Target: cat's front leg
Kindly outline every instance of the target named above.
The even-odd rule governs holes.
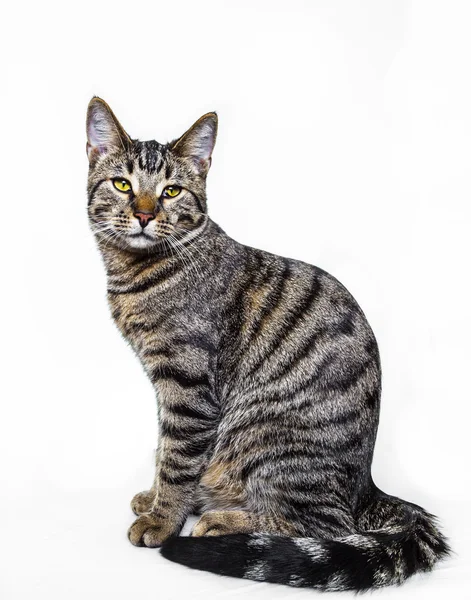
[[[155,475],[153,484],[151,488],[138,493],[134,496],[131,502],[131,508],[135,515],[138,516],[150,512],[154,504],[156,497],[156,489],[158,477],[158,470],[159,464],[160,450],[158,447],[155,453]]]
[[[164,540],[173,535],[178,535],[193,507],[195,494],[209,450],[215,435],[219,412],[208,385],[199,379],[188,385],[191,380],[176,378],[162,380],[157,384],[160,407],[160,432],[159,455],[154,486],[155,498],[150,510],[138,518],[129,529],[128,536],[132,544],[139,546],[156,547],[162,544]]]

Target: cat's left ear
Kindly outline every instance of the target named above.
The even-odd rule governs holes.
[[[184,134],[175,142],[171,146],[172,151],[179,156],[191,159],[193,164],[200,175],[206,175],[211,164],[211,157],[216,140],[218,124],[218,118],[216,112],[211,112],[204,115]]]

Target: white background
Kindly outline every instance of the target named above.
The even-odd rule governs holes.
[[[431,575],[416,578],[402,587],[377,593],[385,598],[471,598],[470,453],[470,349],[469,216],[471,144],[471,4],[466,1],[360,0],[284,1],[115,2],[17,2],[2,8],[2,160],[2,276],[0,470],[1,550],[0,598],[7,600],[199,598],[314,598],[315,592],[216,577],[168,563],[154,550],[133,548],[125,534],[133,519],[128,501],[151,483],[157,426],[154,394],[139,365],[113,325],[106,304],[104,270],[86,219],[85,111],[94,93],[106,99],[132,137],[165,141],[179,135],[205,111],[218,110],[221,126],[208,183],[211,216],[233,237],[248,244],[315,263],[334,274],[351,290],[368,316],[379,341],[384,373],[383,405],[373,473],[380,488],[420,504],[440,516],[456,554]]]

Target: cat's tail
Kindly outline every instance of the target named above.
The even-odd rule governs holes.
[[[259,581],[277,583],[297,587],[309,587],[327,591],[355,590],[360,591],[401,583],[416,572],[429,571],[438,560],[449,553],[449,547],[446,540],[437,528],[436,519],[422,508],[379,492],[358,520],[359,525],[371,524],[375,529],[330,540],[311,538],[292,538],[266,534],[239,534],[208,537],[174,537],[166,541],[161,549],[162,555],[169,560],[197,569],[224,575]],[[381,528],[376,527],[381,521]]]

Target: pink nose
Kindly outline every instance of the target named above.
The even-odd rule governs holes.
[[[142,228],[145,228],[149,222],[150,221],[156,217],[153,213],[141,212],[135,212],[134,215],[139,221],[140,224]]]

